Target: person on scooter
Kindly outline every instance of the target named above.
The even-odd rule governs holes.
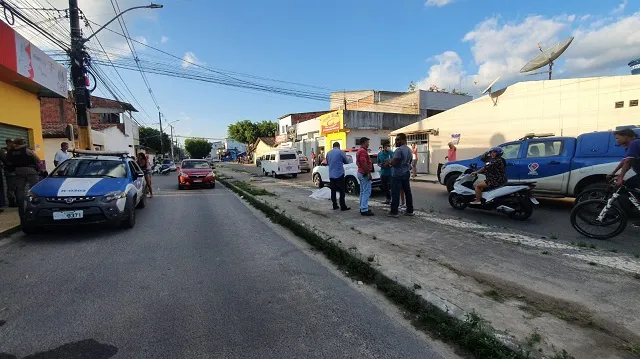
[[[472,174],[485,174],[486,178],[485,181],[480,182],[475,185],[475,191],[476,199],[469,204],[476,205],[482,204],[482,192],[486,189],[490,189],[500,187],[507,183],[506,166],[506,161],[502,158],[503,150],[501,147],[492,147],[488,153],[490,159],[484,167]]]

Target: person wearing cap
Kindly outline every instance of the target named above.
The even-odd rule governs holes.
[[[615,177],[617,172],[620,171],[616,179],[616,185],[621,186],[625,183],[624,178],[629,170],[632,169],[635,173],[635,175],[629,178],[626,182],[627,187],[632,188],[640,188],[640,139],[632,129],[623,129],[614,132],[617,143],[626,148],[625,157],[608,177]]]
[[[24,214],[25,187],[28,185],[28,189],[29,189],[39,182],[40,178],[39,172],[39,168],[41,161],[34,151],[26,147],[26,142],[23,138],[18,138],[13,141],[14,147],[7,153],[7,160],[15,169],[15,181],[16,201],[18,205],[20,218],[22,218]]]
[[[356,156],[356,164],[358,168],[358,179],[360,183],[360,213],[364,216],[374,216],[373,212],[368,208],[368,204],[371,193],[371,184],[373,168],[373,164],[370,158],[368,150],[369,148],[370,139],[366,137],[362,137],[360,140],[360,147],[357,151]]]

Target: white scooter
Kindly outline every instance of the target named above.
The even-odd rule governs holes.
[[[453,189],[449,196],[449,203],[454,209],[463,210],[468,207],[486,210],[496,210],[499,212],[507,214],[510,218],[517,220],[526,220],[532,215],[534,206],[539,202],[532,196],[531,192],[535,187],[535,183],[531,182],[509,183],[504,186],[488,190],[483,192],[482,200],[482,204],[476,205],[470,203],[475,200],[474,183],[477,179],[477,175],[472,174],[471,170],[468,170],[458,177],[454,184]]]
[[[158,163],[152,167],[151,172],[152,175],[159,174],[160,172],[161,166],[162,165]]]

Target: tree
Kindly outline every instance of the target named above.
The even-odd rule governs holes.
[[[190,138],[185,140],[185,149],[189,154],[191,158],[198,159],[204,158],[209,155],[213,147],[212,143],[211,143],[204,139],[199,139],[195,138],[195,139]]]
[[[254,143],[258,137],[274,137],[278,131],[278,123],[270,121],[265,121],[254,123],[248,120],[243,120],[229,126],[227,132],[229,137],[242,143],[249,144]]]
[[[139,127],[139,135],[140,145],[147,147],[155,151],[159,154],[162,154],[160,140],[160,130],[148,127]],[[170,146],[171,142],[168,134],[163,133],[162,137],[163,139],[163,148],[165,153],[170,152]]]

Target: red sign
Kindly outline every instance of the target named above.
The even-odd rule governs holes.
[[[39,85],[50,91],[66,98],[68,94],[68,85],[66,68],[49,57],[41,50],[27,40],[2,21],[0,21],[0,66],[18,74],[29,81]]]

